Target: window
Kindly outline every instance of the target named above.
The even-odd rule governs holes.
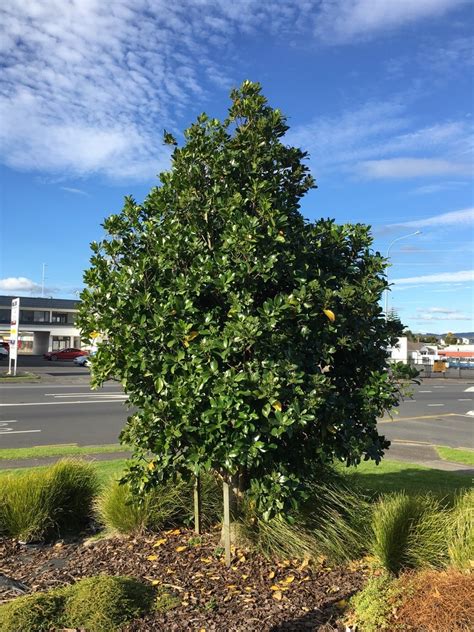
[[[70,312],[56,312],[52,311],[52,322],[58,324],[74,324],[75,320],[75,314]]]
[[[49,312],[47,311],[20,310],[20,322],[25,323],[49,323]]]
[[[2,308],[1,310],[0,308],[0,323],[10,323],[11,311],[10,309],[6,309]]]
[[[66,324],[67,322],[67,313],[52,312],[52,323]]]

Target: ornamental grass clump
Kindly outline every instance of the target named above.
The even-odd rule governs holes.
[[[467,570],[471,568],[474,560],[474,490],[471,489],[459,494],[449,517],[448,532],[448,550],[450,565],[455,568],[461,570]]]
[[[93,499],[98,490],[98,481],[93,465],[77,460],[63,460],[50,467],[18,475],[9,475],[3,478],[0,493],[0,533],[24,541],[33,541],[78,532],[87,525],[91,517]]]
[[[68,628],[89,630],[93,632],[113,632],[119,630],[128,622],[152,610],[154,605],[155,591],[151,586],[143,584],[131,578],[118,576],[114,577],[102,575],[81,580],[72,585],[42,593],[20,597],[0,606],[0,632],[47,632],[51,630]]]
[[[433,495],[415,496],[409,496],[402,492],[381,498],[374,506],[372,524],[373,537],[372,542],[372,552],[382,566],[390,572],[397,574],[404,568],[441,567],[447,564],[448,556],[447,527],[449,519],[449,513]]]
[[[133,493],[129,484],[112,481],[106,485],[96,499],[95,508],[98,521],[109,530],[125,534],[136,533],[146,530],[157,531],[166,527],[188,525],[193,519],[193,488],[190,482],[179,479],[159,484],[154,488],[146,491],[139,495]],[[214,477],[208,475],[201,477],[202,516],[202,527],[208,527],[219,521],[221,513],[222,502],[220,489]]]

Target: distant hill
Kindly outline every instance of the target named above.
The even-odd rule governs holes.
[[[474,332],[472,331],[470,332],[452,332],[454,336],[461,338],[463,337],[470,338],[474,338]],[[427,336],[434,336],[439,339],[444,337],[446,336],[448,332],[447,332],[443,334],[431,333],[422,334],[420,335]]]

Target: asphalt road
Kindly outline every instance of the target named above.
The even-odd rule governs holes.
[[[71,373],[80,374],[80,384],[62,384],[58,382],[47,384],[18,384],[0,385],[0,447],[24,447],[68,443],[84,445],[115,443],[129,413],[124,405],[125,398],[118,384],[111,382],[99,391],[91,391],[85,380],[87,373],[70,364],[56,362],[52,368],[43,365],[44,371],[52,371],[57,375],[56,380],[60,380],[62,374],[70,379]],[[474,376],[472,380],[426,380],[420,387],[416,387],[413,398],[402,401],[392,421],[388,416],[380,421],[379,431],[393,441],[421,442],[445,446],[474,448],[474,412],[471,416],[468,411],[474,411]]]

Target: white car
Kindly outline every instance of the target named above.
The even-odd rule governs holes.
[[[76,366],[82,366],[86,367],[90,366],[90,357],[85,355],[84,356],[80,356],[76,357],[73,361]]]

